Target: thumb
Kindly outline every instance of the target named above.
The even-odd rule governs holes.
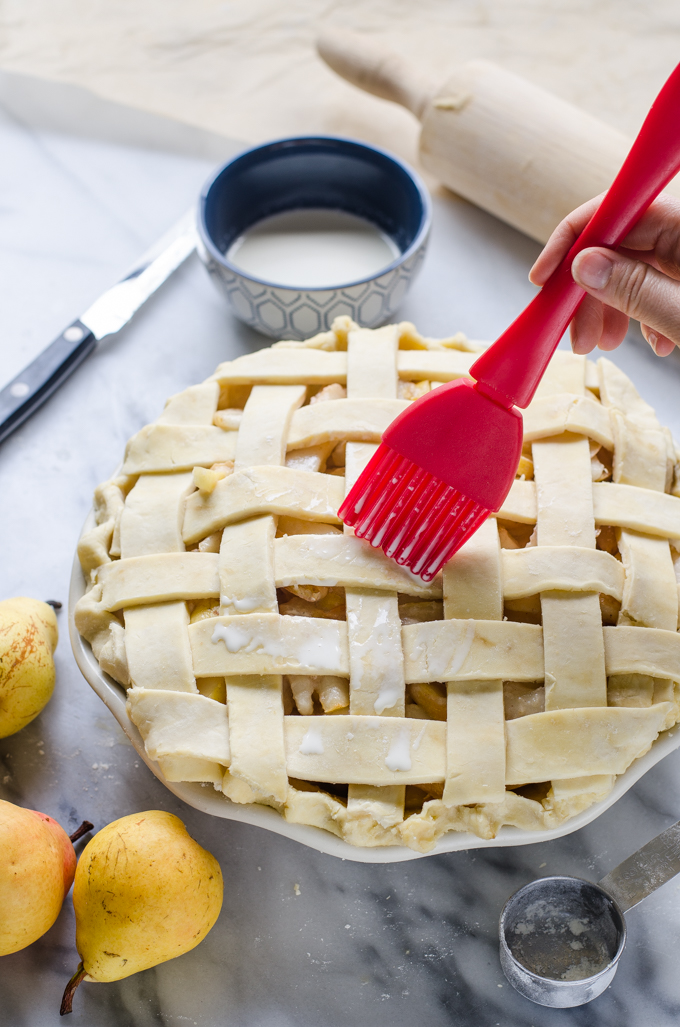
[[[665,338],[680,346],[680,282],[669,278],[646,263],[604,248],[588,248],[577,254],[572,264],[572,275],[576,283],[586,290],[591,296],[641,322],[648,330],[649,342],[654,345],[653,335]]]

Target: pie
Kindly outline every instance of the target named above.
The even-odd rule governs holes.
[[[96,527],[82,536],[78,553],[89,587],[76,608],[76,624],[106,673],[127,690],[127,710],[167,782],[203,782],[233,802],[269,804],[290,822],[314,825],[359,846],[404,845],[427,852],[446,831],[465,831],[492,839],[504,824],[530,830],[553,828],[608,794],[616,777],[679,720],[680,645],[676,568],[680,559],[680,468],[671,436],[620,369],[610,361],[557,352],[525,417],[523,456],[507,502],[428,584],[343,528],[336,511],[393,418],[414,399],[442,383],[465,375],[481,346],[460,335],[438,341],[424,338],[408,323],[365,331],[345,317],[307,342],[283,342],[220,365],[211,378],[170,398],[161,416],[129,440],[121,473],[95,490]]]

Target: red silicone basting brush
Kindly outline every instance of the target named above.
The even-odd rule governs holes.
[[[563,333],[586,294],[571,278],[571,264],[578,251],[591,246],[617,247],[650,204],[680,168],[680,68],[678,64],[657,97],[619,173],[599,207],[559,267],[517,319],[471,366],[472,381],[463,378],[436,388],[418,400],[395,419],[384,434],[381,445],[345,499],[339,511],[344,520],[357,534],[428,582],[490,515],[500,509],[515,477],[522,447],[522,419],[519,409],[529,404]]]

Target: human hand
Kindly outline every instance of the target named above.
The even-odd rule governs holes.
[[[608,352],[618,347],[626,334],[630,316],[640,321],[643,335],[658,356],[667,356],[680,342],[680,201],[663,194],[648,209],[617,250],[595,247],[584,249],[573,259],[572,277],[588,294],[579,307],[570,325],[572,349],[577,354],[587,354],[597,347]],[[574,210],[557,226],[530,272],[530,281],[536,285],[543,285],[562,260],[601,202],[603,193]]]

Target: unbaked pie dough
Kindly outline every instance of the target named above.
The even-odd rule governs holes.
[[[426,852],[449,830],[492,838],[504,824],[530,830],[553,828],[607,795],[616,779],[679,719],[680,645],[676,572],[680,542],[680,470],[670,435],[616,364],[558,351],[525,417],[523,457],[507,502],[428,585],[343,528],[336,511],[393,418],[420,394],[467,373],[479,347],[459,335],[439,342],[421,337],[410,323],[364,331],[345,318],[305,343],[284,342],[220,365],[212,378],[171,398],[160,417],[129,441],[121,474],[95,490],[96,527],[82,537],[78,552],[89,587],[76,609],[76,623],[106,673],[128,689],[128,712],[167,781],[206,782],[234,802],[269,804],[290,822],[317,826],[359,846],[399,845]]]

